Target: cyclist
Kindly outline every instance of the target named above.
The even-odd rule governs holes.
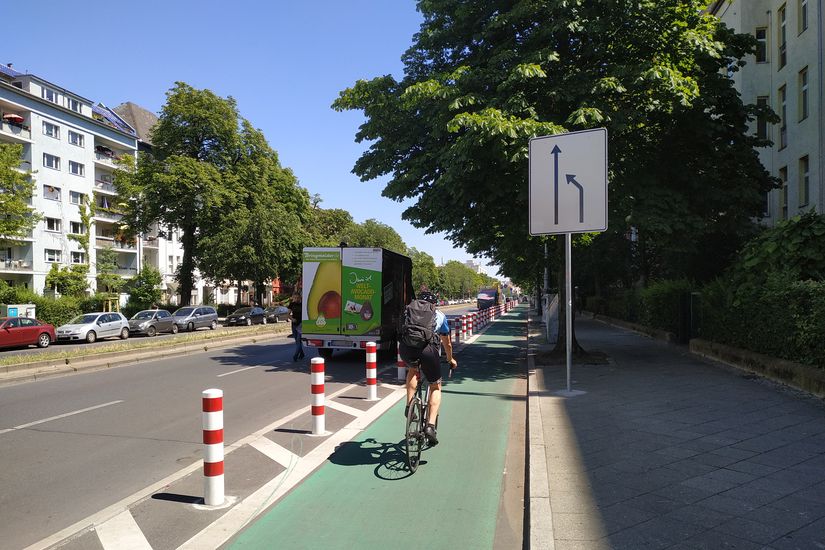
[[[406,383],[407,400],[405,410],[405,417],[408,413],[409,405],[415,394],[418,383],[417,370],[421,369],[430,383],[430,394],[428,408],[428,421],[424,434],[431,446],[438,445],[438,440],[435,426],[441,400],[441,373],[438,341],[434,341],[422,350],[408,348],[402,343],[398,344],[401,357],[407,364],[408,369]],[[434,322],[434,331],[439,337],[440,343],[444,348],[447,360],[451,370],[457,368],[457,362],[453,356],[453,352],[448,319],[444,313],[436,308]],[[419,293],[418,299],[437,305],[438,301],[436,296],[427,290]]]

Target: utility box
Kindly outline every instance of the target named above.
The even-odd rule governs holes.
[[[0,317],[25,317],[36,318],[35,312],[36,308],[35,304],[0,304]]]

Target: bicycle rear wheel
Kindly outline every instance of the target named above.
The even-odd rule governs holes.
[[[423,428],[423,416],[424,412],[421,400],[415,396],[410,404],[407,419],[405,437],[405,448],[407,460],[407,465],[413,474],[417,469],[419,462],[424,439]]]

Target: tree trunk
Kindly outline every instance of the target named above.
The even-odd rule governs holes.
[[[559,307],[558,322],[557,341],[553,353],[566,354],[567,347],[566,330],[566,305],[567,301],[566,292],[565,271],[562,267],[557,270],[557,280],[559,292]],[[572,352],[574,356],[586,355],[586,351],[580,346],[576,338],[575,331],[575,303],[573,308],[572,337]],[[565,239],[563,235],[556,239],[560,250],[559,258],[561,258],[560,265],[564,267],[565,247]]]
[[[194,286],[194,280],[193,276],[194,268],[194,258],[193,260],[195,242],[194,229],[193,227],[182,228],[181,238],[183,250],[183,256],[178,275],[180,285],[179,289],[181,301],[181,305],[186,306],[191,305],[191,297]]]

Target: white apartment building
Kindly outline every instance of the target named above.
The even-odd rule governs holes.
[[[747,59],[747,64],[733,76],[744,103],[769,104],[781,119],[781,123],[772,125],[758,120],[751,130],[772,140],[774,146],[760,150],[760,159],[768,171],[783,182],[782,188],[773,191],[767,196],[764,221],[768,226],[813,209],[825,214],[825,143],[823,136],[825,113],[823,106],[823,21],[822,0],[717,0],[707,9],[736,32],[754,34],[759,44],[756,54]]]
[[[0,65],[0,142],[20,143],[23,147],[20,170],[31,171],[35,186],[31,206],[44,217],[23,242],[0,246],[0,278],[12,286],[23,286],[40,293],[44,293],[46,276],[54,263],[63,266],[88,263],[90,268],[88,279],[90,288],[95,288],[97,255],[104,247],[116,251],[118,274],[126,278],[135,276],[144,265],[152,265],[161,272],[168,300],[175,294],[174,272],[182,257],[182,249],[176,240],[159,238],[156,230],[137,239],[128,239],[119,232],[118,200],[112,180],[116,159],[126,154],[137,156],[139,139],[136,131],[112,110],[34,75],[21,73],[8,66]],[[81,219],[81,204],[87,199],[94,204],[94,215],[87,226]],[[89,253],[69,235],[81,235],[89,232]],[[203,297],[203,282],[199,282],[193,301],[197,305]]]

